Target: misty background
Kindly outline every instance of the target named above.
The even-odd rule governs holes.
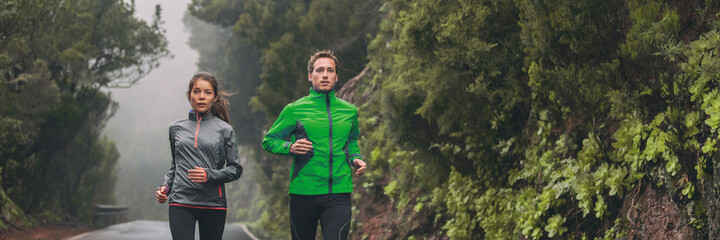
[[[136,1],[136,17],[149,21],[153,16],[157,3],[162,7],[162,16],[169,50],[173,57],[161,59],[160,66],[129,88],[115,88],[109,89],[112,97],[119,105],[117,112],[108,122],[105,129],[105,134],[116,143],[120,156],[117,166],[117,181],[115,191],[117,203],[130,206],[128,219],[167,219],[167,205],[154,202],[154,190],[170,166],[170,152],[168,138],[168,125],[174,121],[185,117],[190,107],[184,96],[189,78],[197,71],[196,63],[198,54],[187,45],[189,34],[184,28],[181,20],[189,1]]]

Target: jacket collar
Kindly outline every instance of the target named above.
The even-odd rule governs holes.
[[[204,120],[208,120],[212,118],[213,116],[211,112],[211,110],[209,110],[205,113],[201,113],[197,114],[191,109],[188,114],[188,118],[194,121],[197,121],[198,117],[197,115],[199,115],[199,119],[200,117],[204,122]]]
[[[323,93],[315,91],[312,87],[311,87],[309,91],[309,95],[308,96],[312,98],[324,98],[327,96],[329,96],[331,98],[335,98],[335,91],[332,91],[328,93]]]

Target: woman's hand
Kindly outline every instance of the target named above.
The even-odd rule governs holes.
[[[367,169],[367,165],[363,160],[359,159],[354,159],[353,162],[354,165],[360,167],[356,170],[355,175],[359,177],[362,176],[366,169]]]
[[[167,196],[167,186],[161,186],[161,188],[157,190],[156,191],[156,197],[159,203],[163,203],[167,201],[168,197]]]
[[[207,182],[207,174],[204,168],[202,168],[195,166],[195,169],[192,169],[188,170],[188,175],[192,182],[198,183],[202,183]]]
[[[304,138],[298,140],[290,146],[290,150],[289,151],[291,154],[298,155],[306,154],[307,153],[313,149],[312,142],[308,141],[308,140]]]

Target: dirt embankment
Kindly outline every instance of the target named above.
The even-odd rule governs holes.
[[[447,237],[442,236],[442,233],[434,230],[440,228],[433,221],[434,214],[427,208],[423,208],[419,213],[410,208],[400,210],[396,209],[390,198],[383,193],[383,188],[379,186],[369,188],[355,188],[359,190],[356,194],[361,194],[364,196],[363,200],[359,201],[356,207],[359,211],[355,219],[363,224],[356,227],[353,234],[351,235],[351,239],[360,240],[404,239],[414,235],[417,239],[438,240],[447,240]],[[410,194],[410,199],[415,199],[421,194],[418,192],[414,192]],[[415,201],[411,200],[408,206],[414,206]]]
[[[699,233],[689,225],[686,215],[673,200],[670,195],[665,194],[660,190],[650,187],[642,187],[640,190],[641,193],[635,197],[630,196],[625,198],[621,214],[629,224],[628,234],[625,239],[644,239],[665,240],[688,239],[699,239]]]
[[[685,203],[680,203],[661,189],[650,186],[642,186],[631,191],[622,203],[622,208],[619,213],[624,222],[623,226],[627,234],[621,239],[642,239],[665,240],[690,239],[703,239],[703,234],[691,226],[689,220],[692,209]],[[417,234],[432,239],[446,239],[441,235],[430,233],[429,229],[437,229],[429,217],[423,218],[422,215],[432,214],[428,212],[400,211],[393,209],[393,205],[390,199],[382,193],[382,188],[375,189],[371,188],[360,190],[365,197],[362,201],[359,201],[356,207],[359,211],[355,219],[363,224],[356,227],[351,238],[372,240],[381,239],[399,239]],[[404,222],[398,219],[412,219]]]

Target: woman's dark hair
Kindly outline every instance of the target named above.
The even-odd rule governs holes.
[[[229,101],[223,96],[229,96],[230,94],[224,91],[218,91],[218,81],[215,76],[209,73],[205,72],[199,72],[194,75],[190,81],[187,93],[186,94],[190,101],[190,95],[193,88],[198,80],[201,79],[209,82],[212,86],[216,96],[217,96],[217,100],[212,104],[211,112],[213,115],[230,124],[230,120],[227,109],[228,109]]]

